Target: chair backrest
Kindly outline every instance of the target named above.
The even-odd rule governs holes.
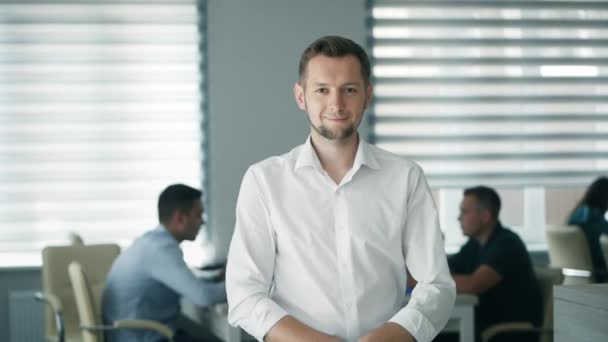
[[[604,234],[600,235],[600,245],[602,252],[606,265],[608,265],[608,236],[607,234]]]
[[[541,291],[543,306],[543,324],[542,329],[549,330],[553,329],[553,287],[556,285],[560,285],[563,281],[563,275],[560,269],[545,268],[535,267],[535,273],[537,281]],[[540,335],[540,342],[551,342],[554,334],[548,333]]]
[[[69,264],[68,272],[70,280],[74,290],[74,295],[80,323],[83,326],[93,327],[101,325],[100,312],[97,308],[93,293],[88,278],[79,262],[74,261]],[[103,330],[92,330],[82,329],[83,342],[103,342]]]
[[[114,260],[120,252],[120,247],[115,244],[98,244],[94,245],[66,246],[50,246],[43,249],[42,254],[43,263],[42,272],[42,287],[44,292],[54,294],[61,302],[63,309],[66,336],[67,340],[81,340],[80,335],[79,321],[72,288],[68,274],[68,265],[73,261],[77,261],[88,269],[95,270],[90,276],[93,293],[98,303],[100,300],[106,276]],[[47,336],[57,336],[52,311],[47,307],[45,321],[45,332]]]
[[[587,277],[565,277],[564,283],[588,283],[594,281],[593,274],[593,264],[587,239],[583,232],[579,227],[573,226],[547,226],[546,234],[550,261],[552,267],[557,268],[578,270],[590,272],[591,276]]]
[[[74,232],[69,232],[68,237],[70,244],[70,245],[74,246],[79,245],[84,245],[84,241],[81,236],[78,233]]]

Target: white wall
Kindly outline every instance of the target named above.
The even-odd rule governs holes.
[[[234,211],[241,180],[248,166],[270,156],[284,153],[305,140],[309,130],[305,114],[296,107],[292,94],[292,87],[297,78],[297,70],[300,54],[309,43],[323,35],[341,35],[352,39],[365,47],[366,39],[366,2],[362,0],[309,0],[305,1],[283,0],[241,1],[237,0],[209,0],[208,5],[208,66],[209,168],[208,210],[210,235],[216,261],[226,257],[234,225]]]

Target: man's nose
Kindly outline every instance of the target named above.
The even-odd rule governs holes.
[[[331,107],[333,112],[340,112],[344,111],[344,103],[345,103],[343,95],[339,92],[335,92],[331,98]]]

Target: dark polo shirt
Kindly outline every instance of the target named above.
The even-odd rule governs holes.
[[[542,316],[542,298],[529,255],[524,244],[517,234],[498,223],[485,245],[481,246],[477,240],[470,238],[458,253],[448,259],[451,273],[468,275],[473,273],[482,265],[487,265],[500,274],[502,278],[500,283],[479,296],[479,302],[475,313],[476,329],[478,333],[482,331],[487,327],[496,323],[512,321],[527,321],[537,326],[541,326]]]

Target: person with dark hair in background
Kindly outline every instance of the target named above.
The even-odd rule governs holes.
[[[369,57],[360,46],[346,38],[330,36],[317,39],[302,54],[299,66],[299,79],[293,87],[297,106],[307,113],[311,132],[304,144],[283,155],[269,158],[250,167],[243,178],[237,204],[235,229],[229,252],[226,275],[230,324],[241,327],[260,341],[272,342],[309,341],[348,341],[375,342],[430,341],[446,324],[455,301],[455,288],[449,272],[441,238],[436,208],[421,168],[417,164],[364,142],[356,131],[372,98]],[[408,304],[404,306],[407,276],[406,268],[418,281]]]
[[[463,232],[469,239],[459,252],[448,258],[449,267],[455,282],[458,293],[473,294],[480,298],[475,314],[476,338],[487,327],[496,323],[518,321],[530,322],[535,326],[540,326],[542,319],[542,302],[541,293],[534,272],[529,254],[523,242],[516,233],[502,226],[499,220],[501,201],[495,190],[484,185],[466,189],[460,207],[459,221]],[[513,341],[538,340],[538,336],[521,336],[505,335],[503,341]]]
[[[600,244],[600,236],[604,234],[608,235],[608,219],[607,215],[608,205],[608,177],[600,177],[591,184],[583,197],[573,211],[568,220],[568,224],[579,226],[583,231],[588,241],[591,256],[594,268],[594,274],[598,282],[604,282],[608,280],[607,266],[603,256]]]
[[[225,282],[208,282],[195,276],[185,263],[179,244],[185,240],[194,241],[203,223],[203,208],[201,200],[201,191],[182,184],[168,186],[160,195],[158,201],[158,216],[160,224],[134,241],[132,245],[120,254],[113,264],[107,278],[102,300],[102,315],[104,324],[112,324],[115,320],[132,319],[142,319],[158,321],[172,327],[175,332],[175,342],[220,341],[210,333],[203,333],[204,337],[196,338],[192,333],[180,328],[180,324],[187,328],[188,322],[180,316],[180,298],[184,296],[196,305],[205,306],[226,301]],[[122,329],[105,333],[107,342],[161,341],[161,336],[150,330]]]

